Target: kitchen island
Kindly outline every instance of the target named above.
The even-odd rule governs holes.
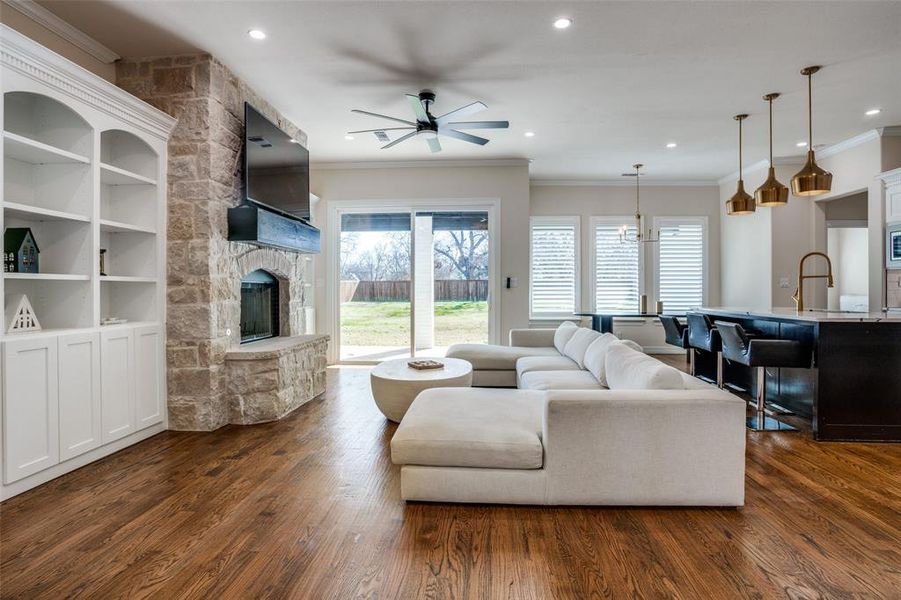
[[[901,441],[901,314],[806,310],[800,312],[792,308],[775,308],[764,310],[724,307],[705,307],[696,309],[714,320],[736,322],[766,338],[799,340],[811,354],[811,368],[767,368],[766,391],[768,404],[779,405],[811,419],[814,439],[821,440]],[[726,382],[756,395],[756,383],[751,369],[737,364],[728,364],[725,373]],[[698,360],[699,374],[715,378],[715,361]]]

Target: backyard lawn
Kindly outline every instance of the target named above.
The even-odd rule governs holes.
[[[410,304],[406,302],[384,302],[378,303],[348,302],[341,305],[341,344],[351,346],[408,346],[410,342]],[[488,334],[488,307],[486,301],[474,302],[450,301],[452,302],[435,302],[435,346],[443,346],[464,342],[487,342]]]

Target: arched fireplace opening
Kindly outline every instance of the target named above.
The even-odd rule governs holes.
[[[260,269],[247,274],[241,281],[240,324],[241,344],[245,343],[279,336],[279,284],[278,279],[265,270]]]

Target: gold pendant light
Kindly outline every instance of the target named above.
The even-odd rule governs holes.
[[[810,66],[801,70],[801,74],[808,78],[808,127],[809,135],[807,161],[803,168],[791,179],[792,193],[797,196],[817,196],[831,191],[832,174],[824,170],[817,165],[813,148],[812,133],[812,75],[820,70],[821,66]]]
[[[625,176],[634,176],[636,179],[636,211],[635,215],[636,225],[636,232],[634,237],[628,236],[628,227],[624,225],[620,227],[619,233],[620,243],[654,243],[660,240],[654,236],[653,228],[648,229],[647,235],[643,235],[642,230],[642,216],[640,212],[640,169],[644,165],[640,163],[632,165],[635,170],[635,174],[622,174]]]
[[[727,202],[727,215],[738,215],[754,213],[756,209],[754,199],[744,189],[744,185],[742,175],[742,121],[749,116],[746,114],[739,114],[733,118],[739,122],[739,178],[736,192]]]
[[[783,206],[787,204],[789,189],[777,180],[773,163],[773,129],[772,106],[773,101],[781,95],[778,93],[769,93],[762,98],[769,102],[769,162],[770,164],[766,181],[755,191],[754,195],[757,206],[766,207]]]

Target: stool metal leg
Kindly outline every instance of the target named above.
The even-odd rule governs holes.
[[[724,362],[722,352],[717,352],[716,377],[716,383],[719,388],[722,389],[724,388]]]
[[[752,430],[757,431],[794,431],[798,430],[794,427],[770,417],[766,413],[766,368],[762,366],[757,367],[757,388],[755,414],[747,419],[747,427]]]
[[[689,371],[691,376],[696,376],[696,352],[694,348],[688,348],[689,360]]]

